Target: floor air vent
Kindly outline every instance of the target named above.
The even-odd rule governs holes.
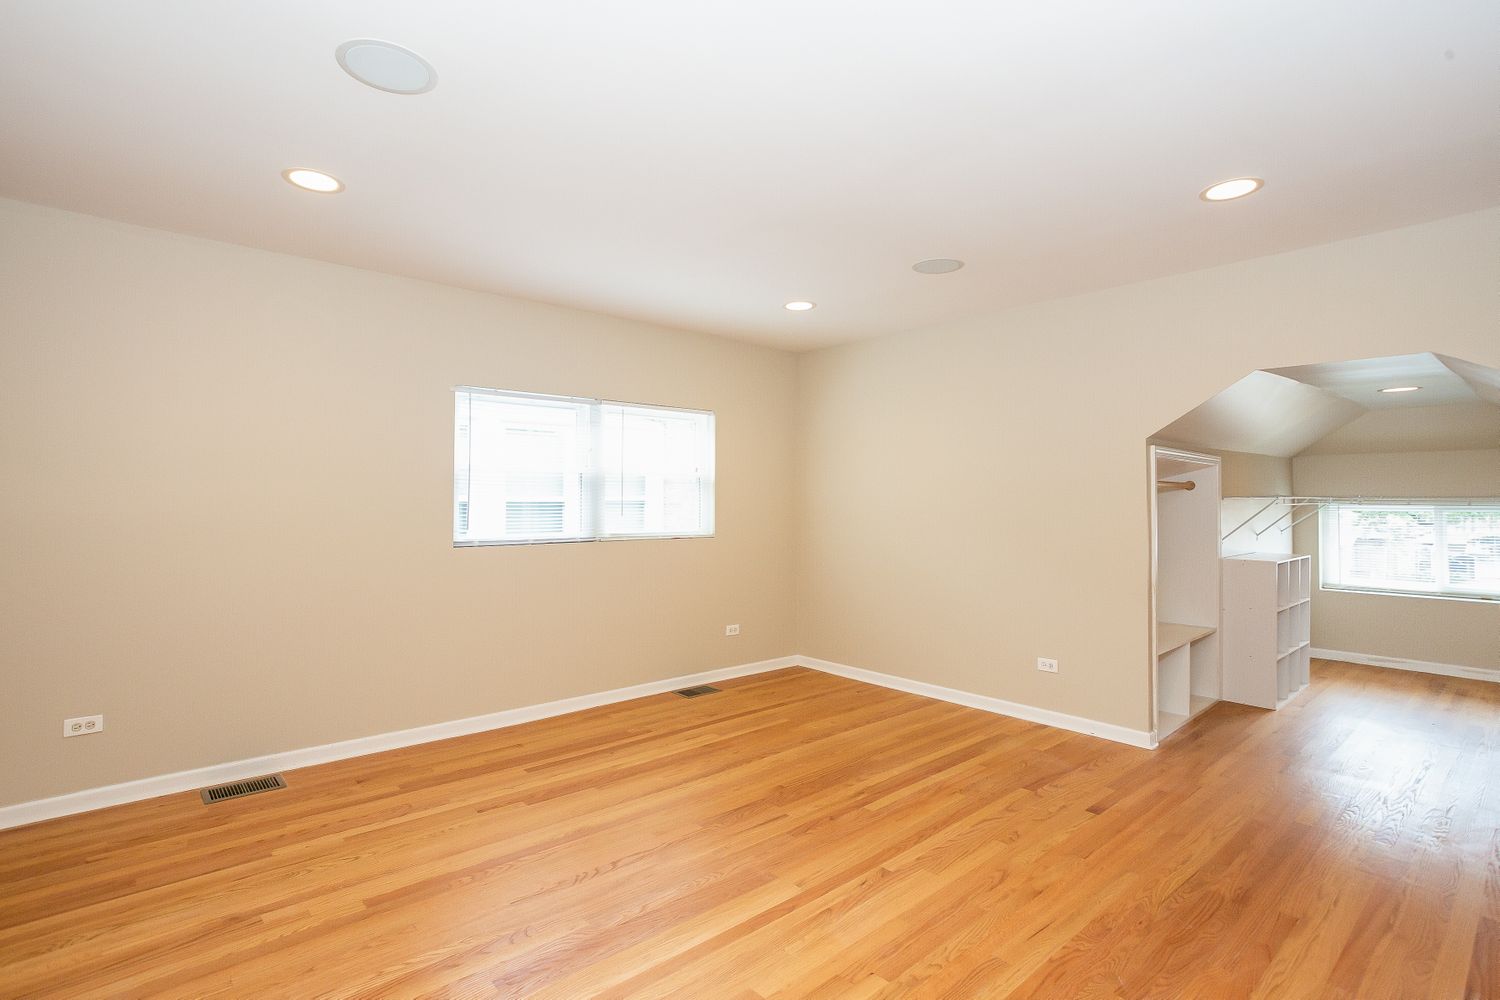
[[[721,689],[708,685],[700,685],[679,690],[674,693],[686,698],[693,698],[714,693],[718,693]]]
[[[287,787],[283,778],[278,774],[231,782],[207,788],[201,790],[202,801],[207,804]]]

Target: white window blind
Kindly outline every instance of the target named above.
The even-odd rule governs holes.
[[[1329,504],[1322,512],[1320,556],[1322,587],[1329,589],[1500,601],[1500,500],[1493,504],[1445,504],[1440,502],[1414,501],[1407,503],[1373,504]]]
[[[455,389],[455,432],[453,538],[456,545],[712,535],[714,528],[714,415],[710,412],[467,388]]]

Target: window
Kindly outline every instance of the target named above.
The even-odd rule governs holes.
[[[455,391],[455,426],[453,540],[457,545],[713,535],[714,526],[714,415],[709,412],[458,387]]]
[[[1329,504],[1322,512],[1321,551],[1322,587],[1332,589],[1500,601],[1500,504],[1413,502],[1406,503],[1364,504]]]

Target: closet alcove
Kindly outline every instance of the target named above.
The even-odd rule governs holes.
[[[1161,740],[1222,698],[1222,668],[1220,642],[1220,531],[1221,463],[1217,456],[1150,446],[1153,488],[1151,499],[1151,626],[1154,663],[1152,681],[1154,739]]]

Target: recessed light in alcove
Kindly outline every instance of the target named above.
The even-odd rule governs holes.
[[[327,173],[309,168],[290,168],[282,172],[283,178],[289,183],[303,190],[315,193],[340,193],[344,188],[343,182]]]
[[[1200,198],[1207,202],[1223,202],[1245,197],[1262,189],[1264,182],[1260,177],[1241,177],[1220,182],[1212,185],[1200,192]]]

